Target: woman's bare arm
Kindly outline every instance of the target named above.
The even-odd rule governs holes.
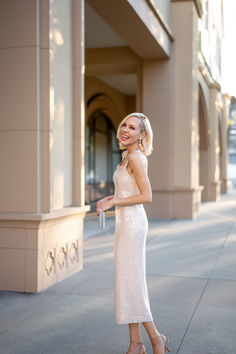
[[[116,198],[114,201],[114,205],[126,206],[139,204],[148,203],[152,201],[152,192],[149,179],[146,171],[142,157],[140,156],[138,152],[136,152],[129,155],[128,160],[129,165],[132,170],[132,173],[135,179],[140,192],[140,194],[124,198]]]
[[[107,210],[115,205],[120,206],[128,206],[152,202],[152,193],[150,184],[149,180],[144,164],[142,157],[136,152],[129,155],[128,160],[129,165],[132,171],[132,174],[135,179],[140,192],[140,194],[124,198],[115,198],[113,197],[108,200],[102,200],[99,204],[99,210]]]

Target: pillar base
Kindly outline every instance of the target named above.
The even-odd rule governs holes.
[[[218,201],[220,199],[221,189],[221,181],[214,181],[213,183],[212,181],[209,187],[209,189],[208,198],[205,200],[203,201]]]
[[[11,291],[36,293],[47,288],[79,270],[83,267],[83,225],[84,217],[89,208],[89,206],[78,208],[65,208],[49,214],[7,213],[0,213],[0,290]]]
[[[201,193],[203,188],[201,186],[196,189],[173,189],[153,190],[153,199],[152,203],[145,206],[146,211],[149,218],[168,219],[192,219],[197,217],[200,208],[201,200]]]
[[[232,184],[233,185],[231,180],[225,179],[224,178],[221,182],[221,193],[228,193],[228,191],[232,188]]]

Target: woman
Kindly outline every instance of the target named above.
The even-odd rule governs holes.
[[[105,211],[114,206],[116,207],[116,227],[114,248],[115,262],[115,306],[116,322],[120,324],[128,323],[129,327],[130,337],[130,345],[127,354],[145,354],[146,350],[142,342],[140,330],[140,323],[142,323],[149,336],[153,349],[153,354],[164,354],[166,350],[170,351],[168,347],[168,342],[165,336],[158,332],[153,321],[149,303],[146,281],[145,265],[145,254],[146,240],[148,225],[146,214],[142,203],[149,203],[152,199],[152,193],[147,171],[147,160],[146,156],[151,154],[152,150],[152,131],[150,123],[147,117],[141,113],[132,113],[125,117],[120,124],[117,131],[117,137],[120,143],[120,148],[126,151],[122,155],[122,161],[118,166],[113,176],[115,187],[115,194],[102,199],[97,202],[97,216],[100,211]]]

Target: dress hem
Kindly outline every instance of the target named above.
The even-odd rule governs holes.
[[[147,318],[136,318],[127,320],[119,321],[116,320],[116,322],[118,325],[121,324],[138,323],[149,322],[153,322],[153,318],[151,317],[152,318],[148,317],[150,318],[145,317]]]

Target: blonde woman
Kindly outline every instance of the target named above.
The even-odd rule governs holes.
[[[117,137],[119,141],[121,150],[125,150],[122,155],[122,160],[114,173],[113,178],[115,186],[115,194],[102,199],[97,202],[97,215],[101,211],[106,211],[115,205],[116,211],[116,226],[114,246],[115,266],[115,310],[116,322],[119,324],[128,324],[130,336],[130,345],[127,354],[145,354],[146,350],[142,342],[140,328],[140,323],[142,323],[149,336],[153,349],[153,354],[163,354],[169,351],[167,338],[157,330],[153,320],[150,308],[146,282],[146,264],[145,259],[146,239],[148,228],[148,223],[143,204],[152,202],[152,193],[147,171],[147,156],[151,154],[152,150],[152,129],[148,119],[143,113],[132,113],[125,117],[121,122],[117,131]]]

